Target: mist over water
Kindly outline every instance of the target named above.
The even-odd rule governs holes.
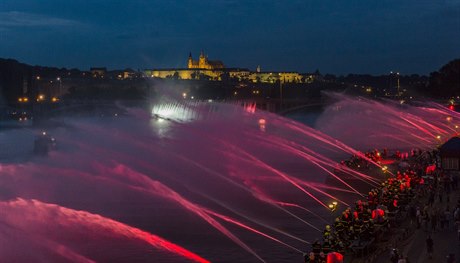
[[[315,128],[356,148],[361,149],[385,148],[394,149],[414,148],[429,149],[435,147],[459,132],[459,113],[448,109],[446,107],[433,102],[414,103],[410,105],[403,101],[399,102],[391,101],[378,101],[362,98],[358,98],[335,94],[328,94],[338,101],[326,108],[316,121]]]
[[[318,237],[324,225],[332,220],[327,204],[338,199],[340,207],[347,206],[384,178],[360,173],[336,164],[361,150],[384,146],[394,142],[397,147],[432,146],[441,132],[444,138],[456,131],[444,121],[451,115],[450,123],[459,122],[459,116],[439,108],[400,108],[396,105],[342,97],[340,101],[327,108],[316,124],[319,130],[280,116],[255,110],[255,105],[244,105],[166,100],[153,106],[151,112],[129,108],[127,116],[102,119],[63,119],[64,127],[47,130],[58,142],[58,148],[45,157],[31,156],[30,135],[39,131],[21,130],[30,141],[21,140],[20,154],[31,158],[18,162],[0,161],[0,257],[6,261],[33,262],[226,262],[297,261],[309,247],[308,243]],[[1,136],[13,137],[12,133]]]
[[[35,137],[35,133],[29,129],[8,129],[6,130],[0,130],[0,161],[18,162],[23,161],[28,158],[33,150],[33,144]]]

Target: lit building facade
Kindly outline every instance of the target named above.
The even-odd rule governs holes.
[[[96,78],[104,78],[107,72],[107,69],[104,67],[94,67],[90,68],[91,77]]]
[[[275,83],[279,82],[284,83],[305,83],[305,76],[299,73],[295,72],[251,72],[248,77],[248,81],[249,80],[255,83]]]
[[[144,72],[147,77],[165,79],[179,79],[183,80],[202,79],[214,80],[216,81],[220,80],[223,73],[223,71],[210,70],[200,69],[154,69],[152,70],[145,70]]]
[[[224,68],[224,64],[220,61],[214,61],[208,60],[208,58],[202,51],[198,60],[193,60],[191,52],[189,55],[188,60],[188,69],[207,69],[211,70],[222,69]]]
[[[228,78],[239,81],[247,81],[255,83],[312,83],[316,76],[312,74],[301,74],[297,72],[260,72],[260,65],[255,72],[247,69],[235,68],[225,68],[223,63],[220,61],[210,61],[202,52],[198,60],[194,60],[191,54],[189,55],[186,68],[158,69],[144,70],[144,73],[147,77],[165,79],[198,80],[205,80],[220,81]]]

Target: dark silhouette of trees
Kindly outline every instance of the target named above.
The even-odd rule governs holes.
[[[28,82],[31,81],[31,67],[21,63],[15,60],[9,59],[0,59],[0,96],[4,97],[0,99],[0,103],[3,99],[2,103],[9,104],[16,101],[18,97],[22,95],[22,89],[24,81]]]
[[[428,88],[425,91],[428,95],[439,98],[448,98],[453,97],[460,96],[460,59],[456,59],[451,61],[442,67],[439,71],[433,72],[430,75]]]

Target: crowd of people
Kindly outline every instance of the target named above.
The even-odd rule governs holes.
[[[361,252],[366,248],[379,242],[383,234],[391,228],[393,223],[400,219],[403,213],[410,216],[411,220],[416,222],[417,226],[434,229],[452,226],[456,222],[460,230],[460,203],[450,205],[449,192],[458,188],[458,178],[454,176],[445,174],[439,167],[439,159],[436,151],[426,152],[416,149],[403,153],[396,151],[391,156],[385,148],[382,152],[376,150],[370,151],[361,156],[354,156],[349,160],[341,162],[351,168],[369,167],[372,162],[379,163],[383,160],[394,160],[395,173],[390,173],[387,169],[388,178],[379,187],[372,189],[364,200],[357,200],[353,207],[348,207],[340,216],[336,218],[334,223],[325,227],[322,240],[316,240],[312,245],[311,252],[305,255],[305,262],[314,263],[327,262],[327,255],[332,252],[344,255],[348,250],[352,253]],[[391,256],[391,262],[400,263],[408,263],[409,260],[394,249]],[[446,202],[447,206],[444,210],[432,205],[435,198]],[[421,206],[421,200],[427,199],[426,206]]]
[[[389,158],[404,161],[414,157],[421,156],[424,152],[420,149],[412,149],[407,152],[402,152],[397,150],[392,153],[386,148],[381,151],[377,149],[372,150],[366,152],[362,154],[354,154],[350,159],[342,161],[341,162],[342,165],[345,165],[350,168],[356,169],[365,168],[369,169],[372,165],[372,163],[381,163],[382,160]]]

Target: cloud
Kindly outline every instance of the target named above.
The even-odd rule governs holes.
[[[37,14],[21,12],[13,11],[8,12],[0,12],[0,27],[60,27],[75,26],[80,25],[80,22],[73,20],[66,19]]]

